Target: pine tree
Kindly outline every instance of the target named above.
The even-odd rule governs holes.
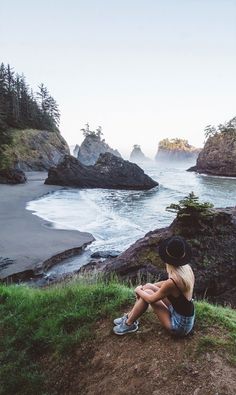
[[[179,219],[181,223],[188,225],[195,225],[200,223],[202,219],[206,218],[211,216],[212,214],[211,208],[213,207],[213,204],[206,202],[203,203],[199,202],[199,198],[192,192],[183,199],[179,201],[179,204],[172,204],[166,208],[167,211],[177,213],[177,219]]]
[[[39,85],[39,91],[35,96],[32,90],[30,90],[24,75],[19,75],[13,70],[9,64],[6,67],[2,62],[0,65],[0,155],[1,155],[5,146],[11,142],[11,128],[28,128],[44,129],[54,131],[59,124],[60,118],[60,114],[58,106],[54,98],[49,94],[48,90],[44,84]]]

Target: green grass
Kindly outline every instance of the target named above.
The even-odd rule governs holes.
[[[38,367],[37,362],[38,357],[47,353],[53,354],[55,358],[71,353],[82,341],[89,338],[92,333],[93,325],[102,318],[113,315],[124,305],[131,302],[133,297],[133,291],[127,287],[113,283],[106,285],[101,283],[89,284],[74,283],[68,286],[59,286],[44,290],[30,288],[23,286],[0,286],[0,394],[36,394],[39,388],[43,389],[44,378]]]
[[[81,343],[93,336],[97,321],[107,317],[112,318],[126,306],[134,302],[133,289],[114,281],[108,284],[98,281],[94,283],[89,283],[84,280],[64,285],[60,285],[45,289],[36,289],[23,286],[0,286],[0,395],[20,394],[25,395],[40,394],[48,394],[45,387],[45,379],[42,367],[39,362],[40,357],[48,356],[59,362],[63,357],[71,356]],[[196,302],[198,333],[202,330],[204,335],[205,327],[214,326],[222,329],[223,337],[203,336],[198,343],[201,353],[210,348],[226,347],[230,350],[231,360],[235,361],[236,349],[236,312],[230,309],[211,305],[205,302]],[[49,395],[53,395],[52,388]]]
[[[220,306],[212,305],[206,302],[196,302],[196,320],[200,329],[199,331],[204,330],[204,328],[213,328],[213,335],[204,335],[200,338],[197,349],[197,352],[203,352],[215,349],[220,349],[224,352],[226,352],[231,362],[235,363],[236,359],[236,311],[232,309]]]

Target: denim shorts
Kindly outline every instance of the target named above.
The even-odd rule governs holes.
[[[179,336],[184,336],[188,334],[192,329],[194,325],[195,317],[195,312],[194,315],[189,317],[181,315],[175,311],[172,305],[171,304],[168,308],[171,316],[171,332],[176,335]]]

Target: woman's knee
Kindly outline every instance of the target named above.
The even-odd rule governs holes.
[[[158,291],[160,288],[154,285],[155,284],[148,283],[143,286],[143,290],[147,291],[148,290],[152,290],[154,292]]]

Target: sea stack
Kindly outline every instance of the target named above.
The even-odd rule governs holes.
[[[183,160],[196,159],[196,158],[201,150],[198,148],[193,147],[193,146],[188,143],[188,140],[178,138],[170,139],[167,138],[160,141],[158,146],[158,150],[156,155],[155,158],[156,161],[163,160]]]
[[[80,147],[78,153],[77,158],[82,164],[87,165],[94,165],[98,158],[101,153],[109,152],[118,157],[121,157],[121,155],[118,151],[111,148],[101,137],[103,135],[101,127],[97,127],[96,131],[91,131],[89,128],[89,124],[85,124],[85,129],[81,129],[85,138]]]
[[[133,147],[133,149],[130,155],[130,161],[137,163],[149,161],[150,159],[145,156],[141,149],[140,145],[135,144]]]

